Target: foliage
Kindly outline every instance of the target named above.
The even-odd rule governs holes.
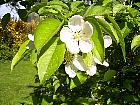
[[[65,2],[56,0],[52,0],[44,4],[44,2],[39,3],[31,8],[28,12],[37,12],[42,20],[38,25],[33,34],[35,38],[34,43],[35,47],[28,50],[32,58],[32,52],[35,58],[33,62],[37,68],[38,72],[38,81],[41,85],[35,88],[34,93],[31,94],[30,101],[29,103],[33,103],[34,105],[41,104],[41,105],[48,104],[54,105],[58,104],[75,105],[90,105],[99,104],[103,105],[106,104],[113,105],[115,104],[120,105],[139,104],[140,100],[139,80],[139,48],[138,50],[139,44],[139,27],[140,23],[139,18],[140,15],[139,10],[139,5],[134,2],[118,0],[104,0],[94,3],[90,5],[84,2],[77,1],[73,2],[69,1]],[[66,43],[61,42],[61,37],[59,38],[61,32],[61,28],[67,25],[69,21],[73,15],[79,15],[83,16],[84,20],[90,22],[93,27],[93,34],[90,40],[91,40],[94,45],[94,47],[91,52],[85,54],[87,55],[86,62],[87,68],[91,62],[91,58],[87,56],[89,53],[97,58],[101,63],[99,66],[97,63],[97,73],[93,76],[88,76],[82,71],[76,71],[77,76],[73,78],[69,78],[65,71],[65,66],[68,60],[67,58],[68,54],[67,53],[67,42],[65,47],[64,44]],[[23,50],[22,46],[26,43],[23,43],[20,49],[17,54],[12,61],[11,69],[23,58],[20,56],[25,54],[27,50]],[[108,35],[113,39],[112,45],[106,49],[104,47],[104,43],[103,36]],[[109,67],[105,67],[101,65],[106,59],[109,63]],[[83,57],[85,55],[80,51],[79,55]]]
[[[1,31],[0,34],[0,60],[12,60],[14,56],[17,52],[20,46],[27,38],[27,34],[32,31],[31,30],[32,28],[33,30],[35,26],[31,25],[32,23],[33,22],[29,23],[22,21],[18,20],[20,21],[15,21],[11,19],[8,23],[3,25],[4,24],[1,24],[0,31]],[[3,21],[4,20],[0,21],[3,22]],[[5,18],[4,16],[3,18]],[[6,22],[5,20],[4,22]]]

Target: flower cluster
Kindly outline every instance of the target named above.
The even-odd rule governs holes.
[[[90,41],[90,37],[92,36],[93,32],[93,28],[92,26],[88,21],[84,22],[83,17],[78,15],[76,15],[72,16],[69,20],[68,25],[67,27],[63,27],[60,33],[60,37],[61,41],[65,43],[67,48],[68,48],[68,51],[73,54],[76,54],[80,52],[78,51],[84,52],[82,53],[87,53],[91,51],[93,46],[91,42]]]
[[[78,15],[75,15],[71,17],[68,22],[68,26],[64,26],[60,32],[60,40],[65,43],[67,49],[69,53],[74,54],[73,59],[65,65],[65,72],[70,76],[68,77],[74,78],[76,75],[76,70],[85,71],[87,75],[92,76],[95,74],[97,69],[96,64],[100,64],[105,66],[109,66],[109,65],[105,60],[102,64],[96,57],[92,57],[90,65],[85,64],[81,55],[79,52],[84,53],[90,53],[94,46],[90,40],[91,37],[93,33],[93,28],[91,24],[87,21],[84,21],[82,16]],[[105,35],[103,38],[104,40],[104,44],[105,48],[109,47],[112,43],[112,40],[110,36]]]

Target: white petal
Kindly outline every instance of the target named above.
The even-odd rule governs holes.
[[[95,57],[92,58],[94,59],[95,63],[106,66],[107,68],[109,65],[109,63],[105,61],[102,63]]]
[[[112,38],[110,36],[106,35],[103,37],[104,41],[104,46],[105,48],[109,47],[112,43]]]
[[[28,36],[29,40],[34,41],[34,36],[32,34],[28,34]]]
[[[73,70],[72,69],[72,65],[65,65],[65,72],[68,74],[70,78],[74,78],[76,75],[75,71]]]
[[[103,64],[95,57],[93,57],[94,62],[101,65]]]
[[[79,49],[78,42],[74,40],[68,40],[70,41],[66,42],[66,46],[69,52],[73,54],[75,54],[79,53]]]
[[[109,63],[105,61],[103,63],[104,66],[108,67],[109,65]]]
[[[95,16],[95,18],[99,18],[99,16]]]
[[[68,26],[73,32],[77,32],[78,30],[78,33],[81,29],[83,25],[84,21],[82,16],[78,15],[75,15],[73,16],[69,19]]]
[[[73,37],[73,32],[67,27],[63,27],[61,31],[60,32],[60,39],[62,42],[66,42],[73,38],[74,36]]]
[[[92,76],[95,74],[96,74],[97,67],[95,66],[97,65],[91,65],[93,66],[89,67],[90,68],[86,71],[87,75]]]
[[[90,38],[93,33],[93,28],[91,24],[87,21],[86,21],[83,26],[82,33],[82,35],[86,38]]]
[[[26,49],[29,49],[29,46],[26,46]]]
[[[90,52],[91,51],[93,46],[90,42],[89,40],[80,40],[79,43],[79,47],[81,51],[81,52],[86,53]]]
[[[75,67],[79,70],[81,71],[85,71],[85,66],[83,62],[82,57],[79,55],[77,55],[73,60],[72,62]]]

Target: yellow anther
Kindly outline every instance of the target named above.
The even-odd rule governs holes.
[[[80,33],[76,32],[74,34],[74,39],[77,41],[81,40],[81,36]]]

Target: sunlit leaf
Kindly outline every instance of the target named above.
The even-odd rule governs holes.
[[[137,17],[139,15],[139,11],[137,9],[133,8],[129,8],[128,11],[131,17]]]
[[[119,37],[116,30],[114,28],[112,24],[109,24],[109,26],[117,42],[118,44],[119,42]]]
[[[72,80],[71,78],[70,89],[72,89],[82,84],[86,81],[87,77],[88,76],[80,72],[75,73],[78,75],[74,78]]]
[[[55,5],[59,5],[67,9],[69,9],[69,8],[66,4],[61,1],[50,1],[50,3],[49,1],[47,5],[53,5],[51,6]]]
[[[54,73],[58,68],[62,62],[64,58],[65,50],[65,45],[60,42],[61,41],[57,39],[59,38],[55,39],[57,38],[54,38],[49,41],[53,42],[50,46],[49,45],[47,49],[46,47],[46,50],[43,55],[39,58],[39,60],[37,64],[38,70],[39,80],[40,78],[41,83],[50,78],[53,73],[54,75]]]
[[[72,11],[76,11],[78,8],[77,7],[84,2],[80,1],[74,1],[76,2],[72,2],[71,5],[71,9]]]
[[[114,6],[113,7],[113,14],[120,13],[118,12],[122,11],[126,9],[126,6],[122,4],[118,4]]]
[[[48,18],[40,22],[37,28],[34,33],[35,37],[35,41],[34,41],[36,49],[37,49],[38,53],[39,53],[39,52],[44,45],[58,32],[61,27],[63,23],[64,22],[60,22],[59,20],[51,18]]]
[[[85,14],[84,13],[84,17],[93,16],[97,16],[109,14],[111,13],[111,8],[102,6],[99,6],[91,5],[87,10]]]
[[[13,69],[19,61],[23,58],[26,51],[27,50],[26,47],[29,42],[29,40],[28,40],[24,42],[20,47],[17,53],[14,57],[11,64],[11,70],[13,70]]]
[[[49,102],[51,103],[47,102],[48,101],[43,98],[41,105],[52,105],[53,103],[54,102]]]
[[[125,26],[124,27],[121,31],[121,32],[123,36],[124,39],[128,34],[129,36],[129,34],[131,30],[128,26],[128,24],[129,23],[125,22]]]
[[[99,58],[99,61],[103,62],[104,58],[104,47],[103,36],[101,30],[97,21],[93,19],[91,21],[90,19],[90,23],[93,25],[94,32],[93,30],[92,40],[94,44],[93,52],[95,56],[97,57],[98,60]],[[97,54],[94,53],[99,53]],[[97,55],[99,56],[96,56]]]
[[[84,63],[88,66],[87,67],[92,65],[93,59],[92,52],[88,52],[90,53],[84,53],[83,55],[83,59]]]
[[[137,5],[139,8],[140,6],[140,2],[138,2],[134,4]]]
[[[104,19],[102,18],[98,18],[97,20],[102,29],[111,36],[111,37],[117,44],[119,42],[117,34],[115,34],[113,29],[111,28],[109,23]]]
[[[108,0],[103,0],[103,6],[107,5],[107,4],[112,1]]]
[[[43,7],[39,9],[38,13],[41,15],[46,15],[50,13],[55,14],[57,14],[59,12],[51,8],[50,9],[46,7]]]
[[[59,88],[60,84],[60,81],[59,80],[55,80],[53,83],[54,88],[54,92],[57,92],[55,91]]]
[[[37,52],[35,48],[34,50],[32,50],[30,57],[30,59],[33,65],[34,64],[37,62]]]
[[[132,41],[131,46],[131,50],[133,50],[133,51],[140,46],[140,35],[136,36],[135,36]]]

